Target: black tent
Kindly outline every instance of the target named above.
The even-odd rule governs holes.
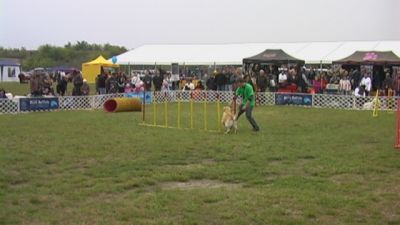
[[[334,64],[351,65],[400,65],[400,58],[391,51],[356,51],[351,55],[347,57],[333,62]]]
[[[254,63],[261,64],[275,64],[273,65],[280,64],[298,64],[302,65],[306,62],[304,60],[298,59],[292,56],[291,56],[282,50],[280,49],[268,49],[254,56],[246,58],[243,59],[243,63],[246,64]]]

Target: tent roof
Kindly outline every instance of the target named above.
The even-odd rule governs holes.
[[[102,56],[101,55],[94,60],[93,60],[82,64],[85,65],[100,65],[110,67],[116,67],[120,66],[118,64],[114,64],[111,62],[107,60]]]
[[[176,63],[188,65],[213,65],[214,63],[218,65],[241,65],[243,57],[256,54],[260,52],[259,46],[252,46],[250,45],[244,49],[241,44],[224,44],[216,45],[210,44],[188,45],[184,44],[182,45],[145,45],[129,51],[120,55],[116,56],[120,64],[141,65],[171,65],[172,63]],[[263,46],[262,50],[268,48],[268,46],[261,45]]]
[[[353,64],[357,65],[362,64],[383,65],[400,65],[400,58],[397,56],[391,51],[357,51],[347,57],[333,62],[333,63],[338,64]]]
[[[304,64],[304,60],[298,59],[288,54],[281,49],[268,49],[258,54],[251,57],[245,58],[243,59],[243,63],[261,63],[276,64],[280,64],[297,63]]]
[[[1,59],[0,60],[0,66],[19,66],[21,65],[18,59],[7,58],[3,58]]]
[[[126,65],[170,65],[174,63],[189,65],[241,65],[243,58],[257,54],[267,49],[281,49],[288,54],[299,59],[304,59],[306,64],[330,63],[333,61],[341,59],[358,50],[367,51],[393,51],[395,54],[400,55],[400,40],[394,41],[358,41],[336,42],[307,42],[285,43],[254,43],[232,44],[164,44],[144,45],[116,56],[119,64]]]

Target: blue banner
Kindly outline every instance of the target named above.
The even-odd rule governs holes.
[[[278,105],[295,105],[312,106],[313,97],[309,94],[297,94],[281,93],[283,94],[277,93],[275,96],[275,104]]]
[[[59,107],[59,99],[56,97],[52,97],[48,98],[20,98],[20,111],[30,111],[45,110],[49,110],[58,109]]]
[[[145,94],[142,92],[132,92],[128,93],[125,93],[125,97],[132,98],[139,98],[141,102],[146,102],[144,103],[148,104],[152,103],[152,92],[145,92]]]

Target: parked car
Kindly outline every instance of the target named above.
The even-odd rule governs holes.
[[[31,77],[31,73],[30,72],[26,72],[22,71],[18,76],[20,83],[29,83],[30,77]]]
[[[35,68],[31,71],[32,75],[34,73],[46,74],[47,72],[45,68],[38,67],[40,68]]]

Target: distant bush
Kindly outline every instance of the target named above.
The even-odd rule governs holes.
[[[85,41],[79,41],[74,44],[68,43],[62,47],[54,46],[47,44],[41,46],[36,50],[27,50],[24,48],[12,48],[8,49],[0,46],[0,58],[17,58],[22,60],[22,70],[29,70],[38,67],[57,67],[62,66],[80,68],[82,63],[97,58],[100,54],[107,58],[111,58],[112,56],[120,54],[127,51],[126,47],[107,44],[102,45],[98,44],[90,44]]]

